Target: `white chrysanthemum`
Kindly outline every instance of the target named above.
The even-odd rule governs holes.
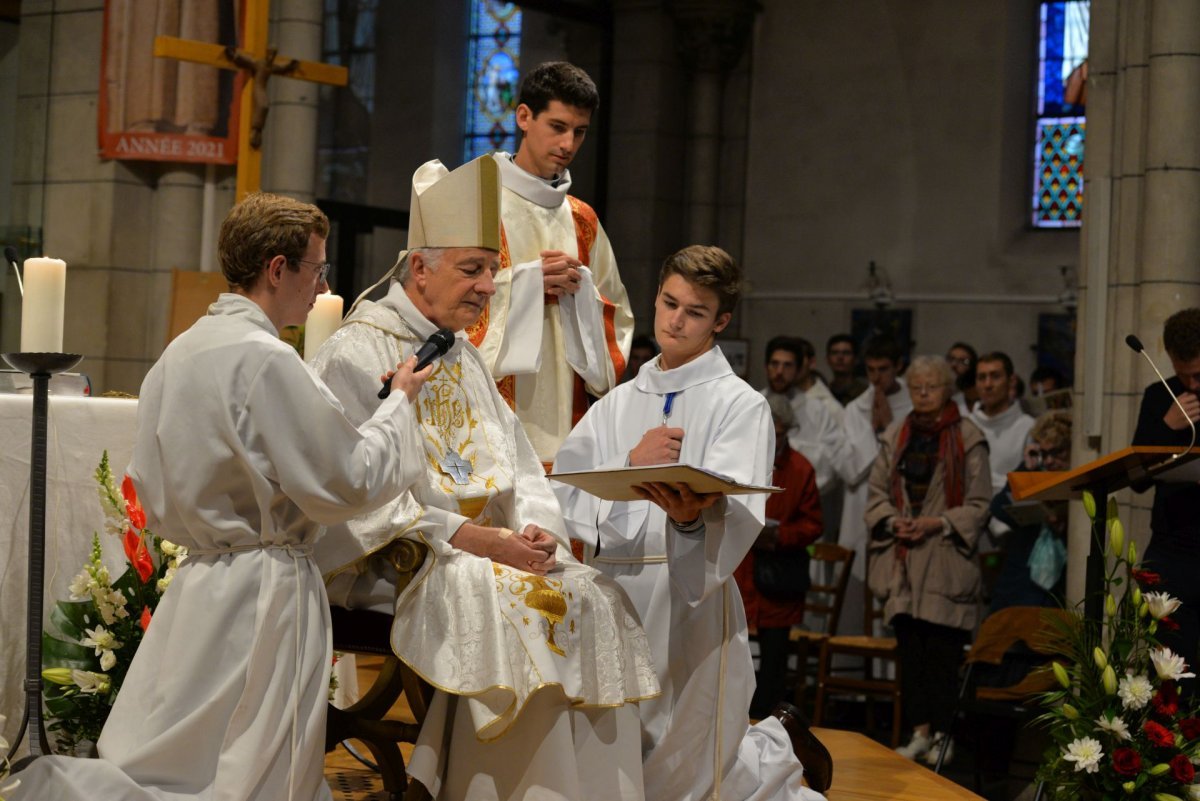
[[[1148,592],[1142,595],[1148,606],[1151,616],[1156,619],[1161,619],[1174,613],[1181,605],[1181,601],[1171,596],[1165,592]]]
[[[1100,761],[1103,756],[1103,750],[1099,741],[1089,737],[1084,737],[1075,740],[1068,745],[1064,753],[1064,760],[1074,762],[1076,772],[1085,771],[1089,773],[1094,773],[1098,771]]]
[[[1185,672],[1188,667],[1183,657],[1174,653],[1169,648],[1161,647],[1151,652],[1151,660],[1160,679],[1177,681],[1182,678],[1192,678],[1196,675],[1191,672]]]
[[[73,669],[71,673],[74,683],[80,688],[81,692],[88,694],[105,694],[111,689],[111,680],[104,674]]]
[[[1131,740],[1132,738],[1126,723],[1120,716],[1110,718],[1102,714],[1096,721],[1098,728],[1113,735],[1119,740]]]
[[[95,648],[95,656],[101,656],[104,651],[108,651],[120,647],[121,643],[115,639],[114,635],[102,626],[98,626],[93,629],[85,629],[87,636],[81,640],[81,644],[86,647]]]
[[[110,671],[116,664],[117,660],[115,652],[110,650],[104,650],[100,656],[100,666],[103,671]]]
[[[1124,708],[1138,710],[1144,708],[1150,701],[1153,695],[1153,688],[1148,678],[1140,675],[1136,676],[1126,673],[1124,678],[1120,680],[1118,687],[1118,695],[1121,699]]]

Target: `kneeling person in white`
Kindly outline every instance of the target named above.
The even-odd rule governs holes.
[[[401,257],[399,278],[380,302],[361,302],[319,352],[313,365],[344,403],[352,419],[369,416],[377,404],[378,376],[399,357],[414,352],[439,327],[456,332],[455,343],[436,365],[416,404],[426,463],[420,481],[380,511],[352,522],[346,532],[333,532],[317,556],[328,573],[331,600],[342,606],[395,612],[391,643],[397,655],[437,688],[409,769],[438,799],[560,801],[643,799],[637,701],[658,693],[648,643],[628,601],[614,583],[570,556],[560,510],[538,459],[517,418],[500,396],[483,359],[462,332],[479,317],[493,291],[499,256],[499,176],[494,160],[484,157],[449,173],[437,161],[421,166],[414,178],[408,253]],[[382,553],[396,536],[425,543],[430,550],[418,575],[397,598],[393,573]]]
[[[697,801],[716,797],[730,801],[821,797],[801,785],[802,768],[794,753],[788,732],[774,716],[750,727],[747,714],[755,682],[742,601],[732,576],[765,524],[764,495],[696,495],[686,485],[644,484],[641,502],[605,502],[572,487],[556,487],[572,535],[599,546],[594,562],[628,592],[649,634],[663,696],[641,704],[646,797],[660,801]],[[767,400],[734,374],[713,337],[728,325],[739,293],[739,271],[730,256],[716,247],[692,246],[668,257],[660,274],[654,328],[662,353],[642,369],[635,380],[621,385],[594,405],[571,433],[557,455],[555,469],[562,472],[679,462],[704,467],[745,483],[769,484],[772,474],[775,436]]]

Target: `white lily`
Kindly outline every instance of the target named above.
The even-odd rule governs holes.
[[[1151,660],[1160,679],[1177,681],[1182,678],[1192,678],[1196,675],[1191,672],[1185,672],[1188,667],[1183,657],[1172,652],[1169,648],[1162,647],[1150,652]]]
[[[90,574],[85,570],[83,570],[73,578],[69,586],[70,596],[72,600],[81,600],[89,596],[92,583],[92,579]]]
[[[1153,695],[1153,688],[1148,678],[1142,675],[1136,676],[1126,673],[1124,678],[1120,680],[1118,687],[1118,695],[1121,699],[1124,708],[1138,710],[1144,708],[1150,701]]]
[[[1099,741],[1089,737],[1084,737],[1075,740],[1068,745],[1063,756],[1064,760],[1074,762],[1076,772],[1096,773],[1099,769],[1099,763],[1103,755],[1103,750]]]
[[[1147,592],[1143,596],[1149,607],[1149,611],[1153,618],[1159,620],[1172,614],[1181,606],[1181,601],[1164,592]]]
[[[81,692],[89,694],[106,694],[111,688],[111,681],[108,676],[90,671],[76,670],[72,669],[72,677],[76,685],[80,688]]]
[[[116,640],[113,634],[102,626],[98,626],[93,629],[85,629],[87,636],[81,640],[81,644],[86,647],[95,648],[95,656],[101,656],[104,651],[108,651],[119,647],[123,644]]]

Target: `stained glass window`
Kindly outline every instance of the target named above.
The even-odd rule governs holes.
[[[516,146],[516,128],[513,112],[517,104],[522,12],[516,3],[493,0],[470,0],[470,23],[468,47],[468,83],[466,97],[466,127],[464,147],[464,162],[496,150],[514,151]]]
[[[1039,60],[1037,75],[1037,118],[1035,127],[1032,219],[1034,226],[1047,228],[1078,227],[1081,223],[1083,204],[1083,164],[1086,123],[1087,59],[1090,0],[1056,0],[1040,3]]]

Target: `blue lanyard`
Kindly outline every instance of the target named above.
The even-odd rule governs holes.
[[[665,394],[664,399],[662,423],[665,426],[672,411],[674,401],[678,392],[669,392]]]

